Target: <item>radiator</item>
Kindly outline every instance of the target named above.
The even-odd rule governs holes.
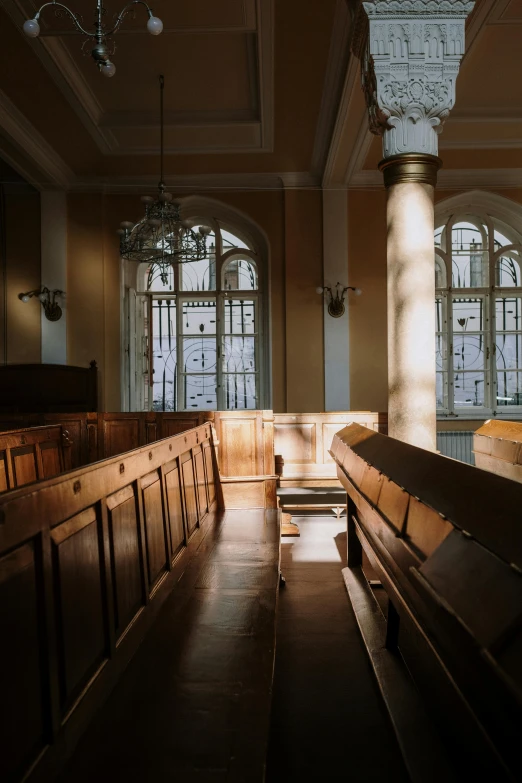
[[[475,466],[474,456],[472,452],[473,444],[473,431],[445,431],[437,433],[437,448],[441,454]]]

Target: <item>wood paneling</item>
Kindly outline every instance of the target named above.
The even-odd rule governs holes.
[[[65,470],[70,448],[70,441],[60,425],[56,425],[9,431],[0,433],[0,492],[22,486],[34,481],[54,476]]]
[[[490,420],[484,423],[474,434],[473,445],[476,466],[483,469],[522,483],[522,422],[514,422]]]
[[[2,695],[0,773],[1,780],[20,780],[50,742],[41,763],[52,765],[92,714],[139,643],[171,586],[179,579],[187,563],[188,551],[198,547],[201,536],[200,526],[210,524],[215,516],[217,491],[219,476],[214,470],[215,460],[202,455],[214,450],[211,424],[37,484],[4,493],[0,501],[0,690]],[[188,544],[183,518],[188,519],[192,538]],[[50,771],[44,779],[55,779]],[[196,485],[194,463],[198,465]]]
[[[157,580],[167,569],[168,556],[167,551],[167,532],[166,527],[168,520],[163,508],[163,495],[161,477],[158,471],[155,471],[141,480],[146,536],[147,557],[149,589],[151,589]]]
[[[0,755],[0,779],[4,781],[21,778],[23,771],[43,748],[49,737],[45,719],[46,705],[46,685],[42,677],[42,653],[40,636],[42,617],[41,597],[38,593],[36,538],[0,558],[0,631],[2,638],[1,646],[0,687],[2,705],[0,711],[0,729],[2,740],[2,751]]]
[[[180,482],[180,473],[177,459],[165,466],[164,470],[166,485],[169,518],[170,548],[173,557],[175,557],[179,551],[186,542],[186,535],[184,523],[181,487]],[[213,474],[212,476],[212,484],[214,483]],[[210,505],[214,506],[214,500]]]
[[[143,568],[141,549],[141,537],[136,496],[134,486],[128,486],[107,498],[109,525],[109,531],[112,555],[112,579],[114,595],[114,625],[117,637],[121,636],[145,602]]]
[[[91,507],[53,529],[51,533],[53,548],[58,645],[60,660],[61,705],[64,711],[85,686],[108,653],[108,639],[104,613],[102,557],[99,525],[95,510]]]
[[[281,486],[312,486],[320,484],[338,484],[335,466],[329,452],[335,435],[344,425],[354,422],[376,431],[387,432],[386,415],[368,412],[347,412],[345,413],[274,414],[274,453],[283,457],[284,462],[283,473],[280,480]]]
[[[198,510],[196,496],[196,486],[195,482],[193,458],[191,453],[187,451],[181,458],[182,481],[184,490],[184,496],[186,513],[187,527],[187,532],[190,537],[194,531],[198,522]]]
[[[44,412],[93,411],[97,411],[97,371],[96,364],[94,361],[89,368],[66,365],[36,364],[9,364],[0,366],[0,410],[4,413],[22,413],[36,411]]]

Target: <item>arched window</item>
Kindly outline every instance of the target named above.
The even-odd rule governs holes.
[[[207,231],[207,257],[200,261],[172,265],[164,275],[155,263],[137,265],[135,285],[130,285],[127,292],[129,300],[129,379],[128,409],[164,411],[256,409],[267,405],[264,339],[266,314],[263,298],[266,261],[260,249],[246,233],[216,218],[188,216],[182,215],[194,229],[204,226]],[[131,316],[135,309],[135,324]]]
[[[437,406],[440,413],[453,415],[514,414],[522,412],[522,235],[474,203],[469,213],[466,209],[447,210],[439,219],[435,234],[436,335],[437,379]]]

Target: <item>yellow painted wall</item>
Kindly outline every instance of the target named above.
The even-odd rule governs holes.
[[[270,247],[269,302],[271,321],[272,385],[272,405],[275,411],[322,411],[324,407],[324,378],[322,304],[314,289],[322,279],[322,199],[320,191],[274,191],[255,192],[212,192],[212,197],[239,209],[253,219],[267,235]],[[68,360],[70,364],[85,366],[94,358],[99,365],[100,410],[120,410],[120,263],[116,231],[122,219],[137,220],[141,217],[140,197],[127,195],[69,194],[68,202]]]
[[[5,260],[0,258],[0,333],[0,361],[11,364],[26,363],[39,363],[41,359],[41,303],[34,297],[27,303],[21,302],[17,295],[40,288],[41,255],[40,250],[40,198],[39,193],[28,188],[17,187],[4,193],[5,237],[0,238],[5,245]],[[5,277],[3,266],[5,262]]]

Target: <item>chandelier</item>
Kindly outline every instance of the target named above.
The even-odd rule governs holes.
[[[81,15],[73,12],[63,4],[53,0],[42,5],[33,18],[26,21],[23,26],[24,33],[31,38],[39,37],[40,31],[39,19],[43,10],[49,6],[55,8],[55,16],[61,17],[67,14],[72,20],[79,32],[88,37],[84,43],[83,48],[94,43],[91,54],[98,66],[101,73],[107,77],[112,77],[116,71],[115,65],[111,62],[110,57],[114,52],[114,43],[110,39],[119,29],[124,19],[129,12],[135,13],[135,5],[143,5],[148,13],[147,30],[152,35],[159,35],[163,29],[163,24],[160,18],[154,16],[151,8],[142,0],[131,0],[122,10],[116,18],[113,26],[108,29],[104,22],[104,17],[107,13],[102,0],[97,0],[93,33],[84,28]]]
[[[195,232],[189,222],[181,218],[180,203],[173,200],[172,194],[166,191],[164,180],[164,77],[160,75],[160,178],[157,197],[144,196],[140,199],[145,206],[145,215],[137,224],[123,220],[118,231],[120,237],[120,254],[122,258],[134,261],[153,263],[155,271],[159,271],[162,282],[167,285],[168,274],[172,264],[178,264],[203,260],[207,255],[206,240],[212,229],[202,226]]]

